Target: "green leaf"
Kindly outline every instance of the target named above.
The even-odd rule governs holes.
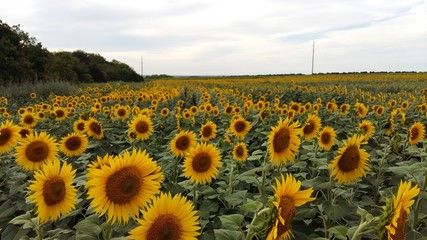
[[[98,223],[98,219],[99,219],[98,215],[94,214],[78,222],[74,227],[77,231],[77,235],[81,235],[90,236],[97,238],[99,234],[100,234],[102,230]]]
[[[225,229],[237,230],[241,228],[241,223],[242,223],[244,218],[243,215],[239,214],[230,214],[232,215],[227,215],[219,216],[220,220],[222,224]]]
[[[242,203],[246,198],[247,190],[239,190],[241,191],[237,191],[227,196],[224,196],[224,198],[230,205],[235,206],[236,206]]]
[[[244,205],[239,206],[239,208],[247,212],[256,212],[262,208],[263,207],[263,203],[249,199],[248,199],[247,203],[243,204]]]
[[[337,239],[341,239],[346,240],[347,238],[347,236],[348,228],[344,226],[336,226],[328,229],[327,231],[333,234]]]
[[[218,229],[214,229],[215,238],[218,240],[233,240],[242,239],[242,232],[233,230]]]
[[[31,214],[32,213],[28,212],[27,213],[20,215],[16,217],[9,221],[9,223],[14,224],[21,225],[31,222]]]

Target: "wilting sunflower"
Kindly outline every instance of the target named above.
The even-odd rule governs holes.
[[[200,132],[201,140],[202,141],[208,141],[215,138],[217,133],[217,125],[211,121],[208,121],[208,122],[201,126]]]
[[[129,124],[129,130],[130,132],[134,132],[136,135],[136,139],[140,140],[144,140],[148,139],[153,132],[153,125],[151,120],[148,116],[140,114],[134,117],[133,118]]]
[[[29,112],[25,112],[25,113],[21,115],[20,122],[21,125],[25,127],[33,128],[37,123],[37,118],[35,114]]]
[[[375,131],[375,127],[371,121],[367,120],[363,120],[358,126],[359,129],[363,131],[362,135],[364,135],[365,139],[365,140],[369,140],[373,135]]]
[[[364,140],[364,135],[354,135],[351,137],[349,137],[342,147],[338,149],[338,155],[332,161],[328,168],[332,169],[331,176],[335,178],[339,183],[347,184],[355,181],[362,176],[366,175],[365,171],[371,169],[368,167],[368,163],[370,155],[364,149],[360,149],[360,146]]]
[[[101,122],[100,122],[94,118],[90,118],[89,120],[85,122],[85,126],[86,132],[87,134],[95,139],[103,139],[104,137],[104,130],[102,125]]]
[[[321,120],[316,114],[312,114],[308,116],[306,123],[302,130],[303,136],[304,134],[305,139],[310,139],[314,138],[317,134],[321,127]]]
[[[314,189],[310,188],[305,190],[300,190],[301,182],[295,179],[291,174],[287,174],[285,178],[282,174],[280,182],[276,177],[276,185],[277,186],[273,187],[275,194],[275,199],[273,203],[276,208],[276,217],[274,223],[267,236],[267,240],[286,239],[286,240],[291,239],[292,235],[291,230],[292,221],[296,213],[296,208],[308,202],[316,200],[314,199],[316,198],[310,197]]]
[[[86,129],[85,130],[86,121],[83,119],[80,119],[76,120],[73,124],[73,128],[74,132],[85,133]]]
[[[183,168],[184,176],[190,179],[193,183],[200,184],[204,184],[212,182],[213,179],[215,179],[219,172],[219,168],[222,166],[220,152],[213,144],[200,143],[193,147],[190,151],[186,157],[183,164]]]
[[[332,147],[334,144],[336,136],[336,132],[335,131],[332,127],[326,126],[319,132],[318,141],[318,145],[323,149],[327,151],[329,151]]]
[[[20,137],[19,130],[20,132],[20,127],[14,124],[10,121],[6,121],[0,125],[0,155],[3,154],[10,152],[16,145],[17,144]]]
[[[31,171],[40,169],[44,163],[53,161],[53,160],[57,159],[57,155],[58,149],[57,144],[53,138],[49,136],[45,131],[40,133],[35,133],[20,141],[18,146],[16,147],[16,151],[15,155],[17,163],[25,169]]]
[[[242,116],[238,115],[237,117],[232,118],[232,120],[230,122],[230,130],[235,136],[241,138],[239,139],[243,139],[251,129],[251,125],[249,121],[245,120]]]
[[[188,201],[186,197],[179,194],[172,197],[170,193],[162,193],[154,200],[152,205],[145,210],[142,210],[142,215],[144,219],[138,219],[138,226],[131,230],[126,238],[138,240],[152,239],[189,240],[196,240],[198,235],[200,235],[200,227],[198,221],[199,218],[192,202]]]
[[[380,235],[379,239],[400,240],[405,239],[406,223],[410,210],[409,208],[413,205],[416,200],[412,200],[417,197],[420,192],[420,188],[416,185],[412,188],[410,182],[403,182],[401,181],[399,185],[397,195],[392,197],[392,199],[386,199],[386,206],[383,207],[383,212],[380,218]]]
[[[301,143],[299,136],[302,132],[298,122],[291,123],[291,118],[287,118],[284,120],[280,119],[277,126],[273,127],[270,133],[268,143],[269,141],[269,152],[271,156],[271,160],[276,166],[286,162],[288,160],[293,163],[295,159],[295,153],[299,151],[299,147]]]
[[[59,160],[54,160],[43,165],[42,169],[35,172],[34,176],[35,180],[32,181],[28,188],[32,192],[28,197],[29,200],[37,206],[36,214],[40,222],[57,221],[61,215],[66,215],[74,209],[77,202],[77,189],[72,185],[76,170],[73,170],[71,164],[63,163],[62,166]]]
[[[88,169],[88,180],[86,184],[88,191],[88,199],[91,199],[91,205],[99,215],[107,214],[108,222],[115,223],[113,222],[126,223],[129,221],[129,214],[133,218],[138,217],[140,209],[146,206],[150,200],[154,198],[156,194],[160,193],[160,188],[163,181],[163,175],[160,168],[153,159],[149,157],[145,150],[143,151],[133,149],[132,153],[126,151],[123,156],[115,156],[109,163],[109,165],[103,165],[100,169],[96,168],[92,168]]]
[[[425,127],[423,123],[419,122],[415,122],[409,129],[409,138],[408,140],[410,145],[414,145],[418,144],[418,142],[424,139],[425,135]]]
[[[194,132],[190,131],[182,131],[176,135],[172,140],[170,144],[171,151],[175,156],[180,157],[184,156],[191,148],[192,147],[196,145],[196,135]]]
[[[79,133],[71,133],[65,137],[61,139],[60,144],[60,150],[66,155],[70,157],[77,156],[81,155],[86,149],[88,145],[88,141],[87,137],[83,134]]]
[[[243,162],[245,162],[248,157],[248,151],[247,147],[245,143],[241,142],[241,143],[236,144],[233,149],[233,158],[236,160]]]

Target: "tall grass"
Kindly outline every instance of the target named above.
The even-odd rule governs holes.
[[[33,83],[27,82],[29,83],[13,83],[0,88],[0,96],[3,96],[9,99],[13,99],[17,100],[22,99],[27,99],[32,92],[37,93],[37,97],[46,98],[51,94],[60,95],[68,95],[75,92],[79,85],[71,84],[70,82],[57,80],[52,81],[40,82]]]

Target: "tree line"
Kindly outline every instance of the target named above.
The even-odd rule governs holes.
[[[108,61],[101,55],[94,53],[88,53],[82,50],[70,52],[66,51],[50,52],[34,37],[30,37],[28,33],[21,30],[19,25],[11,26],[0,20],[0,85],[7,85],[11,83],[40,82],[52,80],[57,80],[73,82],[100,82],[115,81],[119,80],[124,81],[144,81],[143,77],[135,72],[131,67],[126,64],[116,60]]]

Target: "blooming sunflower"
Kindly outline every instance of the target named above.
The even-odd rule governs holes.
[[[83,119],[80,119],[76,120],[73,124],[73,131],[76,132],[84,133],[87,130],[85,129],[86,121]]]
[[[15,146],[20,138],[20,134],[19,133],[20,129],[21,128],[11,122],[12,121],[6,121],[0,125],[0,155],[3,154],[10,152]]]
[[[355,108],[356,112],[361,119],[365,118],[367,114],[369,109],[362,103],[357,102],[356,104],[355,102]]]
[[[61,121],[65,120],[68,116],[68,110],[65,108],[60,107],[56,107],[52,110],[52,114],[55,116],[55,120],[57,121]]]
[[[65,137],[61,139],[60,144],[60,150],[66,155],[70,157],[77,156],[81,155],[86,149],[88,145],[88,140],[86,136],[86,135],[79,133],[71,133]]]
[[[345,103],[341,105],[340,108],[340,115],[343,116],[347,114],[350,108],[350,105],[346,103]]]
[[[153,159],[149,157],[145,150],[143,151],[133,149],[132,153],[127,151],[121,156],[116,156],[109,163],[109,165],[102,165],[100,169],[96,168],[90,168],[88,174],[89,178],[86,184],[88,191],[88,199],[91,199],[91,206],[94,207],[96,212],[101,215],[107,214],[107,218],[109,222],[113,223],[117,221],[120,223],[127,223],[130,215],[135,219],[138,215],[140,209],[146,206],[149,201],[154,198],[154,196],[160,192],[161,183],[163,182],[163,175],[160,168]]]
[[[204,143],[200,144],[200,143],[193,147],[190,151],[186,157],[183,164],[183,168],[184,176],[190,179],[193,183],[199,184],[204,184],[212,182],[213,179],[215,179],[219,172],[219,168],[222,166],[220,152],[214,145]]]
[[[204,141],[208,141],[216,137],[217,131],[217,125],[211,121],[208,121],[208,122],[201,126],[200,132],[201,140]]]
[[[15,155],[17,163],[25,169],[31,171],[40,169],[44,163],[52,161],[57,159],[58,146],[54,139],[45,132],[35,133],[20,141],[18,146],[16,147],[16,151]]]
[[[380,235],[380,239],[398,240],[405,239],[406,223],[410,210],[409,208],[414,204],[415,200],[413,200],[420,192],[420,188],[416,185],[412,187],[410,182],[403,182],[401,181],[398,188],[397,195],[392,197],[392,199],[386,199],[386,206],[383,207],[383,213],[380,218],[381,220],[379,226],[381,228]]]
[[[33,134],[33,130],[30,128],[24,127],[20,127],[19,133],[22,139],[27,138],[27,136],[31,135]]]
[[[275,165],[279,165],[282,163],[286,163],[287,159],[293,163],[295,159],[295,153],[298,152],[301,141],[299,136],[302,132],[301,128],[297,128],[299,127],[298,121],[291,123],[291,118],[286,118],[285,120],[279,119],[277,127],[271,127],[272,129],[269,136],[269,152],[271,156],[271,160]]]
[[[373,135],[375,131],[375,127],[371,121],[367,120],[363,120],[358,126],[359,129],[363,131],[363,135],[364,135],[366,141],[370,139]]]
[[[242,116],[238,115],[237,117],[232,118],[232,120],[230,122],[230,130],[235,136],[241,138],[239,139],[243,139],[251,129],[251,125],[249,121],[245,120]]]
[[[37,123],[37,118],[35,114],[28,112],[26,112],[22,114],[20,120],[20,124],[25,127],[33,128]]]
[[[55,221],[60,218],[61,215],[65,215],[71,212],[75,207],[77,200],[77,189],[72,184],[73,180],[75,176],[76,170],[73,170],[71,164],[63,163],[62,166],[59,160],[48,162],[42,166],[41,170],[36,171],[34,175],[35,180],[32,181],[28,188],[32,192],[28,197],[29,200],[37,206],[36,214],[40,222],[47,222],[50,220]]]
[[[99,156],[98,155],[96,160],[90,162],[87,166],[87,175],[86,173],[87,179],[91,179],[93,175],[94,172],[96,172],[96,169],[100,169],[104,166],[110,166],[110,162],[114,161],[114,157],[111,155],[107,154],[102,157]],[[88,187],[88,185],[85,186]]]
[[[136,139],[140,140],[144,140],[148,139],[153,132],[153,125],[151,120],[148,116],[140,114],[134,117],[133,118],[129,124],[129,130],[130,132],[134,132],[136,135]]]
[[[342,147],[338,149],[338,155],[332,161],[328,168],[332,169],[331,176],[335,178],[340,183],[348,184],[355,181],[362,176],[366,176],[365,170],[371,170],[368,166],[368,162],[370,155],[364,149],[360,149],[360,146],[364,140],[364,135],[354,135],[351,137],[349,137]]]
[[[192,147],[196,145],[196,135],[194,132],[190,131],[182,131],[176,135],[172,140],[170,144],[171,150],[171,151],[175,156],[180,157],[184,156],[191,148]]]
[[[87,134],[95,139],[103,139],[104,137],[104,130],[102,125],[101,122],[100,122],[94,118],[90,118],[89,120],[85,122],[85,126],[86,132]]]
[[[415,145],[420,141],[424,139],[425,135],[425,127],[423,123],[419,122],[415,122],[409,129],[409,138],[408,140],[410,145]]]
[[[312,114],[308,116],[306,123],[302,130],[303,136],[304,134],[305,139],[311,139],[315,137],[319,131],[321,127],[321,120],[316,114]]]
[[[233,158],[241,162],[245,162],[248,157],[248,151],[247,147],[245,143],[241,142],[241,143],[236,144],[233,149]]]
[[[179,194],[172,197],[171,193],[161,193],[146,210],[142,210],[142,215],[145,219],[138,219],[138,225],[129,232],[129,236],[126,238],[138,240],[152,239],[189,240],[196,240],[198,235],[200,235],[200,226],[199,226],[197,213],[192,202],[188,201],[186,197]]]
[[[275,194],[275,199],[273,203],[277,211],[276,216],[274,223],[267,236],[267,240],[284,239],[288,240],[292,238],[291,227],[293,218],[296,213],[296,208],[308,202],[315,200],[315,198],[310,197],[314,189],[310,188],[305,190],[300,190],[301,182],[296,180],[291,174],[287,174],[285,178],[282,174],[280,182],[276,177],[276,185],[277,186],[273,187]]]
[[[332,127],[326,126],[319,132],[318,143],[318,145],[323,149],[327,151],[329,151],[332,147],[334,144],[336,136],[336,132],[335,131]]]

